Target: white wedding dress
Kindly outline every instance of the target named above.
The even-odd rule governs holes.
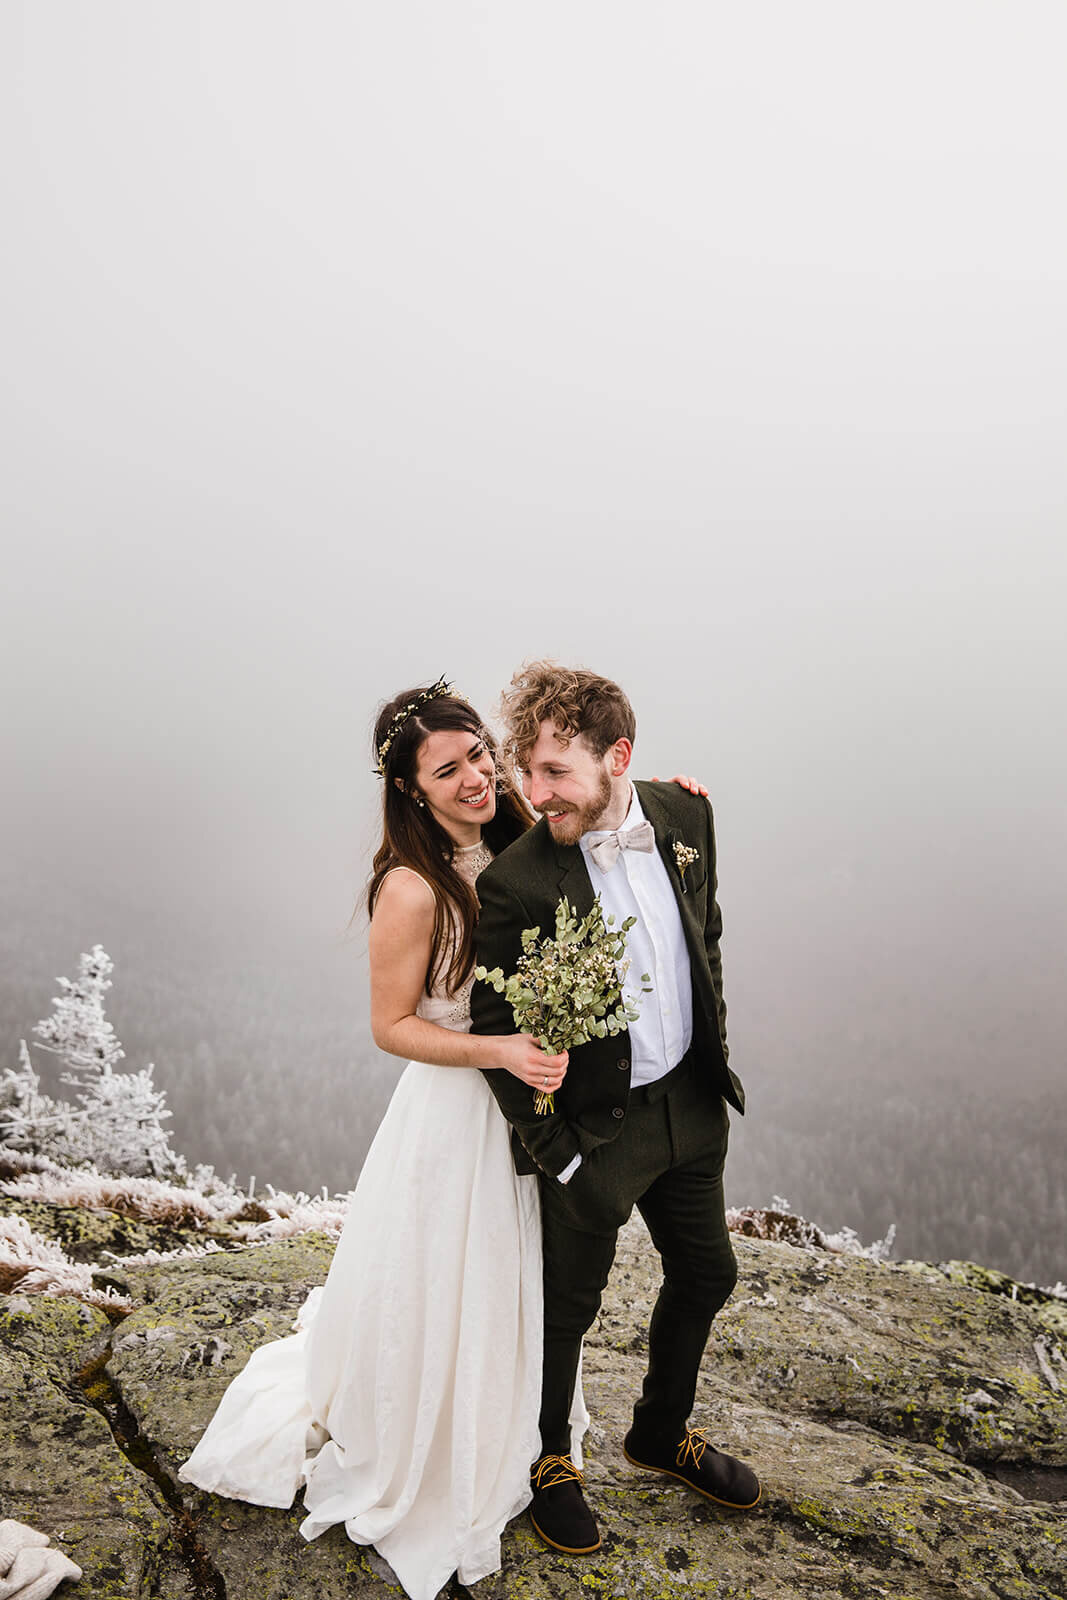
[[[288,1507],[303,1483],[307,1540],[342,1522],[353,1542],[376,1545],[412,1600],[432,1600],[454,1572],[468,1585],[499,1568],[501,1529],[529,1503],[529,1467],[538,1454],[542,1332],[541,1226],[537,1179],[514,1172],[508,1127],[480,1071],[410,1062],[403,1072],[359,1177],[327,1280],[304,1304],[294,1335],[259,1348],[230,1386],[179,1478],[200,1488],[260,1505]],[[469,986],[457,996],[425,994],[416,1009],[422,1018],[461,1032],[470,1028]],[[472,880],[491,857],[483,845],[456,852],[456,868]],[[576,1462],[587,1417],[578,1384],[573,1418]]]

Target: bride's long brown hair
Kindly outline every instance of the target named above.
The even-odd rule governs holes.
[[[422,701],[393,735],[383,762],[383,838],[373,860],[373,871],[367,894],[368,915],[373,915],[376,898],[386,874],[394,867],[405,866],[419,874],[431,887],[437,904],[425,988],[443,978],[446,992],[455,993],[474,965],[474,934],[479,905],[473,888],[453,867],[453,841],[428,808],[414,801],[418,752],[427,735],[439,731],[463,731],[482,741],[493,756],[496,773],[496,813],[483,829],[482,838],[495,855],[530,827],[533,820],[499,762],[496,744],[473,707],[450,692],[423,699],[431,686],[422,686],[400,693],[382,707],[374,728],[375,762],[397,716],[412,702]]]

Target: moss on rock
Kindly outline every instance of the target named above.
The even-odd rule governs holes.
[[[85,1575],[78,1592],[94,1596],[112,1595],[134,1600],[158,1594],[163,1575],[180,1567],[166,1507],[140,1473],[128,1464],[115,1442],[107,1422],[70,1381],[70,1368],[84,1349],[78,1342],[88,1330],[70,1324],[69,1311],[78,1309],[72,1302],[35,1300],[28,1311],[0,1300],[6,1346],[0,1349],[0,1477],[4,1513],[47,1532],[53,1544],[81,1566]],[[18,1348],[6,1345],[7,1334],[18,1334]]]
[[[821,1418],[850,1417],[884,1433],[899,1435],[989,1466],[999,1460],[1027,1460],[1055,1466],[1067,1460],[1067,1364],[1056,1388],[1041,1364],[1056,1377],[1061,1358],[1038,1305],[953,1282],[941,1273],[919,1273],[900,1265],[878,1265],[856,1257],[813,1253],[786,1244],[734,1239],[741,1274],[737,1290],[714,1324],[705,1366],[766,1403]],[[613,1301],[605,1314],[611,1346],[619,1352],[635,1346],[659,1283],[658,1263],[639,1235],[626,1230],[619,1249],[627,1293]]]
[[[42,1295],[21,1295],[17,1292],[0,1297],[0,1346],[21,1354],[47,1372],[61,1379],[67,1379],[78,1370],[93,1342],[110,1331],[109,1321],[102,1312],[70,1298]]]
[[[478,1585],[479,1600],[571,1600],[583,1594],[617,1600],[671,1600],[700,1593],[721,1600],[942,1600],[950,1593],[972,1600],[1050,1600],[1067,1592],[1067,1507],[1028,1500],[975,1464],[1064,1461],[1064,1396],[1054,1385],[1060,1358],[1042,1306],[936,1270],[891,1267],[759,1241],[737,1240],[741,1283],[715,1328],[698,1385],[697,1416],[716,1445],[752,1462],[764,1483],[763,1501],[751,1514],[729,1513],[671,1479],[631,1467],[619,1449],[645,1366],[647,1319],[659,1282],[659,1266],[640,1222],[625,1228],[599,1322],[586,1342],[585,1385],[593,1419],[587,1454],[588,1494],[604,1533],[603,1549],[579,1561],[545,1550],[523,1516],[505,1530],[502,1570]],[[126,1270],[128,1286],[141,1304],[118,1328],[69,1301],[0,1300],[1,1396],[39,1440],[31,1473],[12,1428],[0,1449],[5,1511],[64,1534],[64,1546],[86,1569],[85,1600],[157,1594],[161,1600],[201,1600],[209,1592],[193,1575],[188,1540],[231,1600],[361,1600],[401,1593],[382,1559],[334,1530],[309,1546],[299,1536],[300,1509],[270,1512],[178,1486],[175,1474],[246,1355],[267,1339],[286,1334],[307,1291],[326,1277],[334,1243],[324,1236],[305,1236],[235,1252]],[[69,1374],[88,1350],[100,1355],[90,1389],[103,1410],[119,1399],[140,1432],[132,1459],[147,1450],[158,1484],[119,1453],[103,1419],[69,1388]],[[173,1536],[180,1520],[187,1533],[185,1553],[179,1561]]]
[[[191,1243],[203,1243],[211,1232],[147,1221],[106,1209],[77,1206],[64,1206],[0,1195],[0,1213],[21,1215],[37,1234],[59,1245],[72,1260],[81,1263],[99,1263],[110,1252],[117,1256],[142,1253],[151,1250],[162,1252],[183,1248]],[[222,1230],[226,1238],[232,1237],[230,1230]]]

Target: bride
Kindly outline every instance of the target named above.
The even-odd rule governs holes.
[[[504,1067],[534,1089],[558,1089],[566,1069],[567,1055],[546,1055],[529,1036],[481,1037],[469,1034],[477,873],[531,823],[523,804],[497,772],[493,742],[475,711],[441,682],[396,696],[381,712],[375,728],[376,767],[383,780],[384,828],[369,890],[372,1031],[378,1047],[409,1060],[366,1158],[325,1285],[301,1312],[301,1332],[258,1350],[231,1386],[179,1477],[203,1489],[264,1505],[288,1506],[304,1483],[304,1537],[311,1540],[339,1521],[356,1543],[374,1543],[413,1600],[432,1600],[454,1572],[467,1585],[499,1568],[501,1528],[530,1501],[529,1468],[537,1453],[542,1325],[540,1216],[536,1179],[515,1174],[508,1128],[480,1071],[447,1069]]]
[[[503,1067],[535,1090],[558,1090],[567,1068],[567,1054],[547,1056],[528,1035],[476,1036],[469,1033],[478,873],[533,821],[496,764],[494,743],[476,712],[442,681],[398,695],[380,712],[375,729],[376,768],[383,781],[383,833],[369,889],[372,1032],[379,1048],[409,1059],[365,1160],[325,1285],[311,1292],[292,1337],[261,1347],[231,1384],[179,1478],[202,1489],[263,1505],[288,1507],[303,1484],[307,1540],[342,1522],[354,1543],[375,1544],[412,1600],[433,1600],[454,1572],[465,1586],[499,1569],[502,1527],[530,1501],[529,1467],[538,1455],[542,1333],[541,1232],[537,1178],[515,1173],[508,1128],[480,1070]],[[587,1417],[578,1387],[572,1421],[576,1462]]]

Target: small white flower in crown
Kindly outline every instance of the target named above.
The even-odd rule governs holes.
[[[455,694],[454,686],[442,676],[431,686],[395,713],[389,725],[382,743],[376,751],[377,763],[375,770],[378,776],[384,777],[387,755],[398,733],[413,713],[430,700],[438,696]]]

